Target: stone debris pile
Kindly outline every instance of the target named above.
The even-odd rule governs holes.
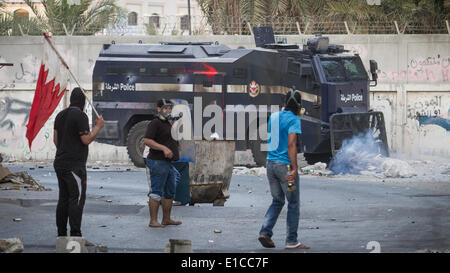
[[[0,190],[19,190],[23,189],[39,191],[46,191],[47,189],[34,179],[26,172],[12,173],[8,168],[4,168],[0,163]]]
[[[362,153],[357,157],[344,162],[339,162],[335,161],[331,163],[331,167],[327,169],[327,164],[322,162],[318,162],[313,165],[309,165],[299,168],[299,173],[303,175],[322,176],[330,177],[336,175],[360,175],[373,177],[382,179],[385,178],[410,178],[418,175],[416,170],[406,161],[398,159],[385,157],[379,155],[373,155],[369,160],[369,154],[365,153]],[[253,175],[261,177],[267,175],[266,167],[259,167],[251,168],[238,166],[233,169],[233,175]]]
[[[302,174],[308,174],[322,176],[329,176],[333,174],[333,172],[327,169],[326,170],[327,165],[326,163],[318,162],[317,162],[313,165],[309,165],[299,169]]]
[[[236,175],[251,175],[262,176],[266,176],[267,174],[266,168],[264,167],[258,167],[250,168],[238,166],[233,168],[233,174]]]
[[[356,157],[346,157],[334,158],[331,164],[331,171],[335,174],[350,174],[370,176],[381,178],[409,178],[418,175],[408,162],[398,159],[385,157],[380,154],[376,154],[376,155],[364,152],[360,152]]]
[[[382,171],[385,177],[402,178],[408,178],[412,177],[416,175],[413,168],[405,161],[397,159],[389,158],[385,158],[381,166]]]
[[[19,238],[11,238],[7,239],[1,239],[0,242],[0,252],[7,253],[20,253],[24,251],[24,246],[22,242]]]

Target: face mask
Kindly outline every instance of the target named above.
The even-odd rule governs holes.
[[[159,114],[160,119],[163,120],[170,120],[172,119],[172,115],[171,117],[172,110],[171,109],[167,109],[169,110],[165,111],[165,113],[161,110]]]
[[[162,113],[163,117],[167,119],[170,119],[171,117],[171,110],[167,110],[165,113]]]

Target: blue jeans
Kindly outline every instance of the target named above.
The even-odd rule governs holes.
[[[297,232],[299,224],[299,215],[300,217],[299,206],[300,202],[299,197],[299,177],[297,176],[295,181],[296,191],[288,191],[288,185],[285,176],[288,172],[287,165],[283,163],[267,160],[267,175],[270,187],[271,194],[273,199],[272,203],[266,213],[264,221],[260,233],[270,237],[273,235],[273,228],[275,225],[279,215],[285,203],[285,196],[288,202],[287,220],[286,245],[294,245],[298,243],[297,236]]]
[[[150,188],[149,197],[154,200],[160,201],[162,196],[166,199],[173,199],[175,194],[176,186],[176,182],[180,175],[173,166],[171,162],[164,160],[155,160],[144,158],[146,165],[149,169],[150,173]]]

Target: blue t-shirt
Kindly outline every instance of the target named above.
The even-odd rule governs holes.
[[[290,111],[282,110],[282,111],[274,113],[270,116],[268,127],[268,149],[267,160],[280,162],[286,164],[291,164],[288,154],[288,134],[293,133],[301,134],[301,122],[300,118]]]

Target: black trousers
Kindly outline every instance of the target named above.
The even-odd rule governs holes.
[[[81,229],[82,215],[86,197],[86,167],[69,169],[67,168],[59,168],[55,167],[55,171],[57,176],[59,189],[59,198],[56,213],[56,223],[58,231],[58,236],[67,236],[67,222],[69,222],[70,228],[70,236],[82,236]]]

